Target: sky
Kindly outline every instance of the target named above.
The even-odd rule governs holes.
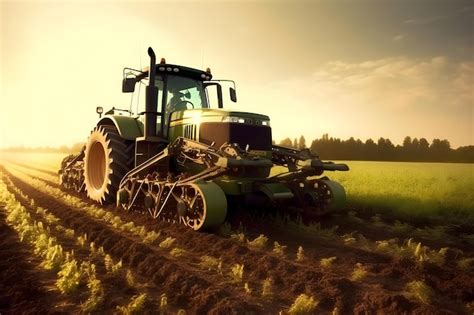
[[[304,135],[308,142],[326,133],[333,137],[369,139],[388,138],[400,145],[405,136],[448,139],[453,147],[474,145],[474,3],[470,1],[392,1],[388,0],[356,1],[264,1],[112,2],[100,1],[12,2],[0,0],[0,147],[17,146],[57,146],[85,141],[97,120],[95,106],[129,108],[130,95],[121,93],[122,67],[140,68],[148,64],[146,49],[151,45],[159,57],[165,57],[168,62],[203,69],[210,67],[215,78],[236,80],[238,100],[231,108],[270,115],[274,140]]]

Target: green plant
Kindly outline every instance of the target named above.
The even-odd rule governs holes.
[[[89,290],[89,296],[87,300],[82,304],[81,303],[81,308],[83,312],[88,313],[93,311],[103,302],[104,296],[103,288],[99,279],[97,279],[95,265],[88,262],[83,262],[81,265],[81,269],[87,278],[87,286]]]
[[[306,259],[304,252],[304,250],[302,246],[299,246],[296,254],[296,261],[301,262]]]
[[[79,246],[84,247],[87,242],[87,234],[85,233],[82,235],[77,237],[77,242]]]
[[[243,232],[239,232],[241,233],[233,234],[230,235],[231,239],[232,239],[238,242],[244,243],[246,240],[245,234]]]
[[[433,289],[422,281],[412,281],[406,285],[406,287],[408,294],[412,296],[421,302],[425,304],[430,304],[433,299],[435,294],[434,293]]]
[[[176,239],[171,237],[167,237],[166,239],[161,242],[160,241],[159,247],[165,249],[167,249],[171,247],[176,240]]]
[[[221,269],[222,264],[221,260],[207,255],[201,257],[201,261],[199,265],[202,269],[211,270],[215,270],[219,271],[219,269]]]
[[[234,281],[237,282],[241,282],[243,277],[244,265],[245,264],[235,264],[231,267],[231,271],[230,274]]]
[[[126,280],[127,284],[131,287],[135,287],[136,286],[136,282],[134,277],[133,274],[130,269],[127,269],[126,276]]]
[[[81,275],[81,271],[78,267],[75,259],[67,261],[61,265],[61,269],[58,273],[59,278],[57,279],[56,284],[61,293],[65,294],[69,294],[76,290],[80,283]]]
[[[357,240],[356,239],[353,235],[354,232],[351,233],[342,235],[341,237],[344,243],[344,244],[348,245],[352,245],[356,243]]]
[[[151,231],[147,233],[143,240],[145,243],[150,244],[154,243],[156,239],[160,236],[160,233],[156,233],[155,231]]]
[[[123,222],[119,216],[114,216],[110,222],[113,226],[114,227],[118,229],[123,225]]]
[[[141,238],[145,238],[147,233],[146,228],[143,226],[138,226],[140,227],[136,227],[134,231],[133,230],[134,234],[135,234],[141,237]]]
[[[135,228],[135,225],[133,221],[130,221],[130,222],[122,224],[120,227],[121,230],[124,231],[132,232]]]
[[[248,245],[253,248],[262,249],[266,246],[268,239],[265,235],[261,234],[259,236],[252,241],[250,241],[249,240]]]
[[[368,272],[364,266],[362,264],[358,263],[357,263],[351,275],[351,280],[354,281],[359,281],[366,277],[368,273]]]
[[[127,306],[117,306],[117,309],[125,315],[138,314],[141,312],[147,300],[147,296],[146,292],[141,294],[133,297],[130,302]]]
[[[180,257],[186,254],[187,252],[187,251],[181,248],[177,247],[173,248],[170,252],[170,255],[174,257]]]
[[[317,301],[313,296],[308,296],[305,294],[301,294],[296,298],[294,302],[291,306],[288,312],[291,315],[300,315],[313,314],[319,303],[318,299]]]
[[[251,295],[252,291],[252,289],[250,288],[248,283],[246,282],[244,285],[244,289],[246,293],[246,294]]]
[[[167,297],[165,293],[163,293],[160,298],[160,314],[163,315],[167,313],[168,306]]]
[[[43,267],[47,270],[51,270],[55,271],[58,270],[64,260],[64,254],[61,245],[56,244],[58,245],[53,245],[49,246],[46,255],[42,264]]]
[[[336,260],[338,258],[333,256],[333,257],[326,258],[322,258],[320,261],[320,265],[324,268],[330,268]]]
[[[64,232],[65,236],[69,238],[73,239],[75,235],[75,231],[72,229],[65,229]]]
[[[285,251],[287,247],[288,246],[281,245],[276,241],[275,240],[274,245],[273,252],[278,255],[280,256],[284,256],[285,255]]]
[[[269,298],[273,297],[273,280],[271,277],[267,277],[267,278],[263,280],[262,285],[262,292],[261,292],[263,297]]]
[[[106,254],[104,258],[104,265],[108,273],[115,274],[122,268],[122,260],[118,261],[120,262],[114,263],[114,262],[110,256],[111,255]]]

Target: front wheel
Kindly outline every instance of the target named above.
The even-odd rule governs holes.
[[[88,139],[85,150],[84,165],[84,179],[86,191],[89,198],[102,204],[107,203],[113,203],[116,197],[116,193],[121,180],[126,173],[133,167],[134,157],[134,142],[121,138],[117,130],[114,126],[98,126],[93,129]]]

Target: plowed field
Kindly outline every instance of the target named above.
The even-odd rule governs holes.
[[[56,160],[26,160],[8,158],[0,161],[0,314],[63,312],[194,314],[405,314],[472,314],[474,310],[474,240],[472,226],[433,223],[416,225],[380,215],[368,216],[361,214],[353,207],[317,222],[296,222],[282,216],[242,211],[233,217],[218,231],[211,233],[198,233],[181,226],[154,220],[140,213],[125,213],[111,206],[104,207],[86,200],[84,196],[63,190],[58,186],[55,172]]]

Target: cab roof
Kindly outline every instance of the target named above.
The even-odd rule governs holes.
[[[184,66],[164,63],[159,63],[161,64],[156,64],[156,75],[163,74],[169,74],[191,78],[197,80],[204,81],[208,81],[212,79],[212,75],[209,68],[205,71]],[[140,71],[141,74],[137,75],[137,79],[140,80],[148,77],[149,71],[149,66]]]

